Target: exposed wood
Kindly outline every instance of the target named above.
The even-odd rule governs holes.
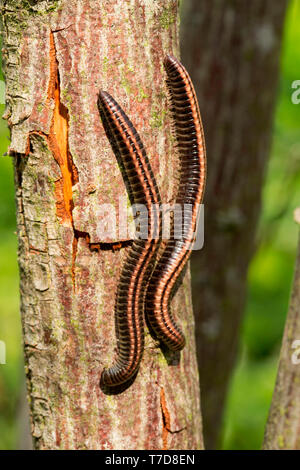
[[[112,365],[116,346],[114,320],[114,303],[119,274],[130,240],[127,234],[104,236],[103,229],[105,217],[101,211],[101,204],[113,204],[118,210],[119,198],[127,200],[127,194],[120,170],[101,123],[97,108],[97,96],[100,89],[108,90],[125,110],[143,138],[164,202],[172,201],[176,191],[175,178],[177,162],[171,128],[162,63],[165,53],[171,52],[178,57],[178,0],[118,0],[2,1],[4,64],[7,87],[7,105],[5,115],[11,130],[10,155],[14,157],[19,249],[21,307],[28,392],[30,400],[32,431],[35,449],[202,449],[201,418],[189,270],[172,305],[177,319],[182,326],[187,339],[187,346],[181,354],[163,353],[147,331],[145,352],[136,381],[120,394],[108,395],[99,388],[99,380],[103,367]],[[111,244],[120,240],[126,242],[117,249]]]
[[[255,233],[261,205],[261,191],[270,147],[273,114],[278,78],[281,39],[287,1],[261,0],[184,0],[183,5],[183,17],[181,33],[182,60],[190,72],[197,91],[206,136],[208,163],[208,177],[205,198],[205,248],[192,256],[193,303],[195,307],[198,360],[200,369],[203,422],[206,447],[211,448],[216,446],[219,433],[227,387],[236,356],[241,318],[245,302],[247,269],[255,246]]]

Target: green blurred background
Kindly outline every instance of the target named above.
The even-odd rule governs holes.
[[[225,415],[222,444],[223,449],[260,449],[262,442],[264,429],[276,376],[277,364],[293,275],[298,233],[298,229],[293,220],[293,210],[299,205],[300,195],[300,106],[291,103],[292,85],[293,80],[300,80],[300,0],[292,0],[286,20],[281,65],[281,75],[276,110],[271,157],[263,193],[263,208],[257,238],[257,251],[249,270],[249,286],[245,320],[243,324],[240,353],[234,376],[231,385]],[[6,365],[0,365],[0,449],[16,449],[19,429],[17,415],[21,392],[22,380],[22,361],[18,282],[17,249],[12,162],[10,157],[0,157],[0,339],[6,343]],[[0,156],[7,151],[9,133],[5,122],[0,121]],[[4,112],[4,105],[0,105],[0,112]]]

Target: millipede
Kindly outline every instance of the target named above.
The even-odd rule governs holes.
[[[101,383],[107,386],[117,386],[130,380],[137,372],[141,361],[144,348],[144,313],[156,337],[172,351],[181,350],[185,345],[185,337],[172,316],[170,303],[178,288],[187,262],[191,254],[196,230],[198,213],[204,194],[206,174],[206,155],[203,128],[198,103],[192,82],[185,68],[175,57],[167,55],[164,62],[180,165],[179,176],[179,187],[176,198],[176,204],[180,204],[181,208],[188,207],[188,216],[179,224],[173,216],[171,237],[166,243],[158,260],[156,260],[161,241],[162,227],[161,213],[156,209],[161,203],[159,191],[142,141],[129,118],[114,99],[105,91],[100,92],[98,100],[99,112],[108,137],[115,152],[119,153],[134,204],[143,204],[147,207],[148,238],[135,240],[130,248],[121,273],[117,291],[115,309],[117,340],[117,357],[112,367],[102,370]],[[175,232],[180,228],[184,236],[175,240]]]
[[[160,232],[160,216],[157,208],[160,204],[160,197],[151,167],[142,142],[132,123],[116,101],[105,91],[99,93],[98,106],[101,117],[109,138],[115,149],[118,149],[129,183],[135,204],[143,204],[147,208],[148,226],[148,238],[134,240],[122,269],[117,290],[115,312],[118,347],[117,357],[113,366],[108,369],[104,369],[101,376],[101,383],[105,386],[116,386],[128,381],[137,371],[142,357],[144,346],[144,326],[143,311],[146,283],[153,266],[154,257],[159,245],[160,239],[155,234]],[[143,222],[141,217],[139,223]]]
[[[145,311],[150,324],[158,339],[171,350],[181,350],[185,345],[185,337],[173,317],[170,308],[170,301],[177,291],[184,268],[191,254],[197,222],[198,213],[204,194],[206,175],[206,154],[203,128],[198,103],[192,82],[185,68],[175,57],[168,55],[163,62],[167,76],[167,82],[174,124],[174,129],[180,163],[179,180],[179,187],[176,198],[176,204],[180,204],[182,210],[187,206],[190,212],[189,217],[185,217],[182,228],[183,236],[177,241],[174,236],[176,229],[176,220],[173,224],[173,235],[168,242],[154,270],[148,286],[145,301]]]

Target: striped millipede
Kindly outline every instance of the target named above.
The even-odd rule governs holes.
[[[185,338],[181,330],[175,322],[170,310],[170,301],[177,290],[182,273],[191,253],[194,233],[196,229],[198,210],[203,198],[206,175],[206,157],[204,136],[200,113],[196,96],[190,77],[181,63],[172,56],[168,55],[164,61],[171,104],[180,162],[180,179],[176,202],[182,209],[188,204],[190,208],[190,217],[188,225],[184,222],[182,239],[177,240],[173,237],[168,241],[161,257],[156,265],[148,286],[145,301],[145,311],[150,324],[158,339],[165,344],[172,350],[181,350],[185,345]],[[174,222],[173,233],[176,227]]]
[[[190,77],[181,63],[172,56],[168,55],[164,62],[172,108],[180,162],[180,180],[176,203],[181,205],[190,204],[190,217],[188,223],[184,220],[183,227],[184,238],[175,241],[176,220],[173,224],[172,238],[168,241],[154,269],[153,265],[161,240],[161,216],[153,209],[153,205],[160,204],[160,196],[143,144],[133,125],[121,108],[107,92],[101,92],[98,101],[99,112],[111,143],[118,149],[133,197],[134,203],[144,204],[148,211],[148,239],[134,241],[122,270],[118,287],[115,311],[118,342],[118,354],[115,364],[102,372],[101,383],[108,386],[116,386],[128,381],[137,371],[142,357],[144,345],[144,330],[143,315],[144,309],[151,326],[158,339],[172,350],[181,350],[185,344],[185,337],[174,320],[170,310],[170,302],[178,287],[185,266],[191,253],[199,206],[203,198],[206,170],[205,145],[200,113],[194,89]],[[155,227],[159,236],[153,238]]]
[[[148,239],[139,239],[134,241],[131,247],[121,273],[117,293],[115,310],[117,337],[118,335],[118,355],[114,365],[108,369],[104,369],[101,376],[101,383],[106,386],[116,386],[128,381],[137,371],[142,357],[144,345],[144,327],[143,310],[146,282],[152,270],[154,258],[160,239],[155,236],[157,231],[160,232],[160,216],[157,210],[160,203],[160,197],[154,177],[142,142],[135,128],[122,109],[108,93],[103,91],[99,94],[98,105],[99,111],[110,139],[118,150],[127,176],[135,204],[142,204],[146,206],[148,213]]]

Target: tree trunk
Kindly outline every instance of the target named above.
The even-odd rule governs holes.
[[[300,450],[300,240],[299,238],[298,254],[296,265],[295,275],[286,325],[282,345],[278,374],[265,434],[264,448],[276,450],[283,449],[289,449]],[[296,219],[300,225],[300,208],[296,214]]]
[[[10,155],[14,155],[21,287],[21,307],[28,392],[30,399],[33,441],[36,449],[202,449],[201,418],[189,271],[172,305],[186,334],[187,345],[181,354],[163,353],[147,332],[144,356],[136,380],[121,393],[112,395],[103,392],[99,385],[101,371],[112,364],[116,347],[114,317],[114,303],[119,274],[130,243],[128,235],[121,237],[121,249],[116,249],[117,237],[104,238],[100,204],[112,204],[118,209],[119,199],[127,201],[127,193],[117,161],[106,136],[97,109],[97,99],[100,88],[106,90],[119,102],[135,125],[143,140],[164,202],[173,200],[175,191],[173,186],[177,163],[174,151],[162,63],[165,52],[171,52],[178,57],[178,0],[160,0],[153,2],[138,0],[127,2],[120,0],[2,1],[5,71],[7,87],[7,106],[5,115],[11,130]]]
[[[207,145],[208,167],[208,176],[205,200],[205,245],[202,251],[194,253],[192,260],[193,302],[195,311],[198,361],[200,370],[204,439],[207,448],[214,448],[217,444],[227,387],[236,356],[241,318],[245,302],[247,269],[254,250],[255,233],[261,204],[261,191],[270,147],[273,113],[277,87],[281,38],[287,1],[261,0],[242,1],[210,0],[185,0],[183,4],[183,16],[181,36],[182,59],[190,72],[195,85],[202,113]]]

